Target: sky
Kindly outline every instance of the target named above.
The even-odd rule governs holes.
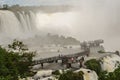
[[[15,5],[13,4],[26,5],[64,5],[76,2],[78,0],[0,0],[1,3],[4,4]]]

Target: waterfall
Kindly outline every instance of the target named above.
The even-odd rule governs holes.
[[[36,30],[35,20],[36,22],[35,17],[35,13],[34,13],[31,11],[30,11],[26,13],[23,11],[18,12],[14,12],[6,10],[0,10],[0,35],[4,37],[5,37],[9,38],[7,37],[15,39],[13,38],[26,38],[30,36],[33,36],[35,32],[38,32],[36,31],[37,29]]]
[[[24,32],[30,32],[34,30],[35,30],[35,13],[34,13],[31,11],[30,11],[27,13],[26,14],[23,10],[22,12],[18,12],[18,16],[21,24],[21,26]]]
[[[4,34],[4,36],[9,36],[9,35],[13,37],[17,36],[15,35],[19,36],[19,33],[20,35],[22,31],[21,30],[20,23],[16,17],[13,12],[9,11],[1,11],[0,9],[0,34]]]
[[[24,38],[38,34],[44,33],[48,33],[61,34],[61,33],[64,34],[68,35],[72,33],[74,29],[73,29],[72,25],[73,26],[75,21],[74,21],[76,17],[76,13],[74,12],[60,12],[50,13],[40,12],[42,11],[36,12],[31,10],[27,11],[16,11],[4,10],[0,10],[0,32],[1,32],[0,34],[5,34],[6,32],[7,36],[7,37],[14,38],[20,37]],[[57,30],[58,29],[60,30]]]

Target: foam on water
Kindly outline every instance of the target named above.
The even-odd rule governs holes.
[[[120,56],[116,55],[117,54],[112,54],[112,55],[104,57],[102,60],[102,61],[101,65],[103,70],[105,71],[112,72],[119,66],[120,62]]]

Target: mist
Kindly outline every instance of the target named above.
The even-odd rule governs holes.
[[[69,2],[73,7],[70,11],[66,12],[59,12],[50,14],[44,13],[38,13],[37,18],[37,25],[38,29],[42,32],[49,32],[55,34],[60,34],[68,36],[71,36],[76,38],[81,41],[85,41],[99,39],[103,39],[105,43],[104,42],[105,49],[111,51],[120,50],[120,46],[119,42],[120,38],[119,33],[120,35],[120,5],[119,7],[120,1],[118,0],[82,0],[75,1],[77,0],[73,1],[75,2],[71,1]]]
[[[62,5],[61,6],[65,5],[69,5],[73,7],[69,10],[65,11],[56,11],[51,13],[43,12],[40,10],[36,13],[32,14],[32,19],[28,21],[26,19],[26,23],[30,25],[27,26],[30,26],[31,25],[30,29],[33,30],[32,22],[31,24],[29,23],[28,22],[32,20],[36,22],[34,24],[35,28],[35,29],[39,30],[39,34],[46,33],[50,33],[62,35],[67,36],[71,36],[81,41],[85,41],[98,39],[102,39],[105,41],[104,45],[106,49],[111,51],[120,50],[120,43],[119,45],[120,38],[119,33],[120,35],[120,5],[119,7],[120,1],[118,0],[75,0],[65,1],[65,4],[63,0],[61,2]],[[55,0],[53,0],[53,2],[52,4],[48,2],[47,5],[56,5],[61,1]],[[39,4],[40,2],[38,1],[37,3]],[[25,29],[27,28],[29,27],[25,27]],[[33,32],[29,34],[31,35]],[[55,11],[57,9],[56,7]],[[49,12],[49,7],[48,10]],[[60,4],[59,5],[60,7]],[[11,25],[12,27],[12,24]]]
[[[69,4],[70,4],[74,7],[72,9],[66,12],[62,12],[48,13],[40,13],[42,12],[37,13],[36,23],[37,27],[40,31],[41,32],[48,32],[50,33],[63,35],[67,36],[71,36],[76,38],[81,41],[85,41],[99,39],[103,39],[105,43],[104,42],[105,49],[111,51],[120,50],[120,46],[119,42],[120,38],[119,33],[120,35],[120,5],[119,7],[120,1],[118,0],[82,0],[75,1],[77,0],[73,1],[70,1]]]
[[[81,41],[86,40],[103,39],[105,40],[105,44],[104,45],[106,49],[112,51],[116,50],[120,50],[120,43],[119,45],[120,38],[119,33],[120,35],[120,8],[119,4],[120,6],[120,1],[118,0],[80,0],[73,5],[77,6],[72,9],[79,13],[77,18],[77,21],[75,26],[73,26],[75,32],[73,36],[74,36],[80,40]]]

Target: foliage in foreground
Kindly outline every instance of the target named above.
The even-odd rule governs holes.
[[[22,48],[25,46],[22,42],[15,40],[10,46],[9,44],[9,48],[12,49],[13,49],[13,50],[7,50],[1,47],[0,48],[0,80],[18,80],[18,77],[25,78],[25,77],[33,75],[33,72],[29,71],[31,70],[32,61],[33,55],[34,57],[34,52],[28,52],[27,49]],[[14,49],[15,51],[16,49],[16,52],[13,52]]]
[[[109,72],[109,73],[106,71],[102,71],[101,66],[99,62],[100,61],[98,61],[95,59],[90,59],[92,60],[88,60],[85,64],[86,65],[88,69],[94,70],[98,75],[99,79],[97,80],[120,80],[120,76],[119,78],[120,74],[120,65],[117,69],[116,68],[114,72]]]
[[[107,73],[106,71],[102,72],[101,73],[99,76],[99,80],[120,80],[120,67],[117,68],[117,70],[116,68],[114,72]]]
[[[95,59],[90,59],[92,60],[88,60],[85,64],[88,69],[93,70],[99,75],[101,71],[101,66],[99,61]]]
[[[109,73],[106,71],[102,71],[100,63],[100,61],[95,59],[92,59],[87,61],[86,60],[85,64],[87,68],[95,71],[98,75],[98,80],[120,80],[120,65],[117,69],[116,68],[114,72],[109,72]],[[65,72],[62,73],[64,74],[61,74],[57,71],[53,74],[60,75],[58,80],[84,80],[83,76],[83,72],[75,73],[71,71]]]
[[[68,72],[63,72],[65,73],[61,74],[58,80],[84,80],[83,76],[83,72],[81,71],[77,73],[75,73],[72,71],[66,71]]]

